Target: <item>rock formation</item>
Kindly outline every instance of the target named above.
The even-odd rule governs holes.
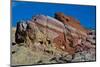
[[[79,30],[77,31],[84,33],[85,34],[89,31],[87,30],[81,26],[80,22],[72,17],[64,15],[64,14],[60,12],[56,12],[58,13],[55,13],[55,18],[57,19],[66,25],[68,25],[72,27],[74,27],[74,29]]]
[[[90,54],[92,54],[91,51],[92,50],[94,56],[95,54],[95,33],[94,33],[95,31],[86,29],[82,26],[81,25],[79,21],[69,16],[64,15],[63,13],[58,12],[56,13],[55,14],[55,18],[49,17],[51,16],[39,15],[33,16],[31,20],[25,21],[19,21],[17,24],[17,26],[15,36],[15,41],[18,45],[20,44],[24,44],[21,46],[24,46],[30,49],[34,52],[35,51],[40,51],[45,52],[55,55],[61,54],[59,55],[65,54],[64,56],[59,57],[59,61],[57,58],[57,57],[53,59],[50,60],[53,61],[51,60],[55,61],[53,60],[64,62],[62,61],[67,62],[73,62],[76,60],[77,61],[83,60],[81,58],[77,59],[77,53],[78,55],[81,51],[84,54],[85,51],[90,53],[89,56],[91,56]],[[67,55],[66,54],[69,56],[70,54],[71,58],[70,61],[68,61],[68,59],[69,58],[65,56]],[[42,63],[42,61],[40,62],[39,60],[39,63]],[[81,56],[80,54],[78,57]],[[93,58],[88,59],[90,60]],[[84,56],[88,55],[85,53],[86,55]],[[67,58],[66,60],[65,58],[66,58]],[[55,52],[56,51],[58,52]]]

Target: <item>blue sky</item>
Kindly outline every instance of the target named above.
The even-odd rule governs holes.
[[[96,7],[94,6],[79,5],[65,4],[54,4],[48,3],[34,2],[27,2],[13,1],[12,4],[12,26],[16,26],[17,21],[22,20],[29,20],[33,17],[32,16],[39,14],[42,14],[54,17],[55,12],[63,12],[65,14],[73,17],[80,21],[82,25],[86,28],[95,28],[96,18]]]

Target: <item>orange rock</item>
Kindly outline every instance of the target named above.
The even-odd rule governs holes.
[[[55,13],[55,18],[67,25],[71,26],[82,32],[88,33],[87,32],[87,30],[81,26],[79,21],[69,16],[67,16],[60,12],[56,12],[58,13]]]
[[[65,51],[69,53],[70,54],[74,54],[74,50],[75,52],[74,48],[70,47],[68,42],[64,39],[66,39],[64,36],[64,34],[59,34],[59,36],[54,39],[53,42],[57,44],[54,46],[60,49],[63,51]]]

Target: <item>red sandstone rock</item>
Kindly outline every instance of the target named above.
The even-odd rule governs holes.
[[[92,37],[91,35],[91,37],[87,35],[87,31],[89,30],[87,30],[83,27],[81,26],[80,22],[71,17],[67,16],[66,16],[62,13],[56,13],[55,16],[55,18],[49,17],[50,16],[38,15],[33,17],[32,20],[28,21],[25,23],[18,23],[17,25],[16,36],[15,34],[16,38],[15,38],[16,43],[22,43],[22,42],[27,44],[28,46],[28,47],[32,48],[34,45],[37,49],[41,49],[39,48],[43,47],[43,51],[45,49],[49,48],[48,47],[48,45],[50,45],[51,43],[51,45],[56,47],[56,48],[65,52],[67,52],[72,55],[73,54],[78,51],[88,50],[89,49],[94,47],[91,43],[95,44],[94,43],[96,42],[90,42],[95,40]],[[47,43],[48,41],[48,39],[50,44]],[[37,45],[35,44],[38,43]],[[42,47],[40,47],[40,44],[41,46]]]
[[[55,15],[56,20],[57,19],[63,23],[72,27],[73,27],[79,31],[86,33],[87,33],[87,30],[80,25],[80,22],[69,16],[67,16],[60,12],[57,12]]]

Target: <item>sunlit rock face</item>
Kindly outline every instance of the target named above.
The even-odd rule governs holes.
[[[55,18],[54,18],[47,16],[41,15],[37,15],[32,17],[32,20],[24,22],[25,21],[18,22],[17,24],[16,37],[15,39],[16,43],[20,43],[28,41],[27,40],[27,38],[31,40],[32,40],[33,44],[36,41],[41,41],[46,42],[46,40],[50,40],[53,43],[55,43],[55,45],[52,45],[59,49],[64,50],[62,51],[66,51],[70,53],[74,53],[75,52],[75,48],[77,45],[81,45],[84,41],[85,44],[90,44],[86,42],[89,41],[87,42],[92,42],[92,44],[95,43],[92,39],[93,39],[92,36],[89,35],[87,38],[87,32],[85,32],[89,30],[87,30],[81,26],[79,22],[73,18],[71,17],[66,16],[62,13],[56,13],[55,16]]]
[[[95,32],[94,30],[90,30],[86,29],[81,25],[79,21],[73,18],[74,17],[67,16],[60,12],[56,12],[58,13],[55,13],[55,17],[52,17],[43,15],[39,15],[33,16],[31,20],[23,21],[19,21],[17,24],[15,35],[15,41],[18,45],[20,44],[24,44],[21,46],[26,46],[24,47],[28,48],[32,50],[32,52],[37,51],[47,52],[54,55],[66,55],[66,54],[71,56],[70,62],[81,61],[81,60],[83,61],[87,61],[92,59],[93,61],[95,58],[95,42],[96,44],[95,39],[96,39],[95,36]],[[64,62],[63,61],[66,57],[67,56],[62,56],[63,60],[60,62]],[[83,60],[82,58],[83,54],[85,59]],[[87,59],[88,57],[92,57],[88,59]],[[68,59],[67,57],[66,61],[67,63],[67,59]],[[82,55],[79,54],[82,53]],[[50,48],[50,52],[49,50]],[[56,59],[57,61],[57,58]]]
[[[78,30],[80,32],[85,35],[87,35],[85,34],[89,31],[87,30],[83,27],[82,26],[79,21],[73,18],[74,17],[67,16],[60,12],[56,12],[58,13],[55,13],[55,18],[67,25],[72,26],[70,27],[74,27],[74,29]]]

